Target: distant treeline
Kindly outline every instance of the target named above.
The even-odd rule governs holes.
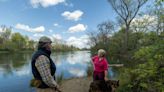
[[[33,40],[29,39],[29,37],[28,36],[24,36],[21,34],[17,32],[18,33],[12,33],[12,29],[11,27],[1,26],[0,29],[1,29],[0,32],[0,51],[8,51],[12,52],[19,51],[33,51],[37,49],[37,42]],[[53,40],[55,40],[55,44],[53,44],[53,50],[56,51],[66,51],[79,50],[79,49],[73,46],[69,46],[65,44],[61,41],[56,39]]]

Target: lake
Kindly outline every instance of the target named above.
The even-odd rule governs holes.
[[[11,53],[13,54],[7,53],[0,53],[0,92],[34,92],[34,89],[29,86],[29,83],[32,78],[31,65],[31,57],[32,53]],[[57,67],[56,74],[56,76],[58,76],[62,74],[64,74],[64,79],[67,79],[77,77],[84,77],[87,75],[86,71],[91,60],[90,58],[91,56],[90,51],[75,51],[73,52],[60,52],[52,53],[51,56],[55,63]],[[117,69],[110,67],[109,70],[109,77],[112,79],[117,79],[118,73]]]

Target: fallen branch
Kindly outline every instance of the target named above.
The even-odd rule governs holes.
[[[119,67],[121,67],[125,65],[123,64],[108,64],[108,67],[114,66]]]

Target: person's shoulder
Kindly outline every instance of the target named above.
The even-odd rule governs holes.
[[[40,57],[39,55],[37,59],[42,60],[48,59],[48,57],[44,55],[40,55]]]
[[[99,58],[98,55],[96,55],[92,57],[92,60]]]
[[[104,57],[103,60],[105,63],[108,63],[107,59]]]
[[[42,55],[38,56],[38,58],[36,60],[35,65],[38,66],[45,64],[43,65],[48,64],[50,63],[50,62],[48,58],[44,55]]]
[[[96,55],[91,58],[98,58],[98,55]]]
[[[92,61],[95,62],[95,60],[99,57],[96,55],[92,57]]]
[[[47,57],[45,55],[41,55],[38,57]]]

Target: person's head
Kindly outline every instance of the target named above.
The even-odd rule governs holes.
[[[38,49],[42,49],[51,50],[52,46],[51,45],[52,42],[51,39],[45,36],[42,36],[39,40],[38,45]]]
[[[105,57],[106,53],[107,52],[103,49],[99,49],[98,52],[98,56],[101,57]]]

